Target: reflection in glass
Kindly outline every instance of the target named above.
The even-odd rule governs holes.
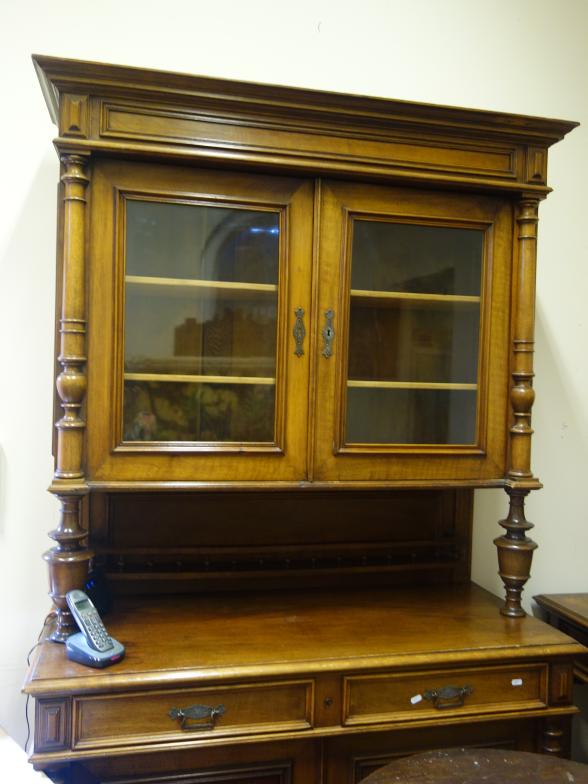
[[[474,444],[476,439],[477,389],[479,354],[481,276],[484,248],[483,230],[375,220],[355,219],[353,223],[346,428],[346,443],[409,444]]]
[[[132,275],[257,283],[278,283],[279,214],[273,212],[188,204],[134,200],[127,200],[126,213],[126,275]]]
[[[356,306],[352,298],[351,307],[348,375],[350,379],[363,379],[416,382],[477,383],[479,310],[478,305],[443,303],[406,304],[400,303],[393,307],[368,307]]]
[[[126,217],[124,440],[131,441],[274,441],[277,314],[279,264],[279,213],[195,204],[157,202],[128,199]]]
[[[125,385],[123,428],[125,441],[158,441],[267,442],[273,440],[274,404],[274,386],[263,384],[224,384],[153,382],[126,380]]]
[[[256,296],[249,292],[240,292],[238,297],[213,290],[196,290],[186,287],[171,292],[152,286],[133,285],[127,282],[126,312],[125,371],[131,372],[242,376],[261,376],[276,377],[276,292],[262,293]]]

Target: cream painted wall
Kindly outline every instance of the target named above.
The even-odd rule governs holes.
[[[0,412],[0,592],[3,602],[0,642],[0,723],[22,743],[25,735],[24,700],[19,693],[27,652],[35,640],[48,605],[45,568],[40,556],[50,543],[45,534],[56,522],[56,504],[44,490],[51,478],[50,432],[55,236],[55,189],[59,166],[50,141],[54,134],[29,57],[34,52],[226,77],[574,119],[584,124],[551,152],[550,181],[556,191],[541,208],[538,290],[535,428],[534,467],[546,487],[529,502],[529,518],[536,522],[535,539],[540,543],[526,597],[541,592],[588,591],[585,568],[588,538],[583,480],[588,463],[588,368],[587,361],[588,235],[586,225],[588,166],[588,6],[587,0],[361,0],[299,0],[290,4],[267,0],[208,2],[201,0],[103,0],[99,2],[1,0],[0,5],[0,56],[3,108],[1,124],[2,220],[0,224],[0,294],[2,393]],[[503,492],[478,492],[474,543],[473,578],[499,593],[493,537],[499,532],[496,522],[507,510]]]

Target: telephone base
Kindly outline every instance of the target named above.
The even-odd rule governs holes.
[[[113,646],[106,651],[102,652],[96,650],[90,647],[82,633],[79,632],[68,637],[65,644],[68,659],[95,668],[103,668],[114,664],[121,660],[125,654],[125,648],[121,643],[114,639],[112,639]]]

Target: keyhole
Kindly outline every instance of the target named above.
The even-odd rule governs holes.
[[[333,703],[333,699],[329,697],[328,697],[324,699],[324,706],[328,708],[329,707],[331,707]]]

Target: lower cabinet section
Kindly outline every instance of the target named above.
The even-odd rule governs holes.
[[[223,746],[211,749],[171,751],[131,757],[111,757],[72,764],[70,769],[61,771],[57,780],[67,784],[312,784],[320,782],[321,752],[320,742],[295,741],[283,743],[248,744],[237,746]]]
[[[463,746],[507,748],[526,751],[539,751],[541,731],[540,722],[527,721],[505,721],[486,724],[474,724],[403,731],[352,735],[335,738],[327,741],[325,745],[325,755],[329,762],[324,780],[326,784],[357,784],[375,770],[403,756],[435,749]]]
[[[434,749],[460,746],[489,747],[556,754],[568,754],[570,716],[561,716],[548,719],[515,719],[379,732],[351,733],[321,739],[229,745],[212,748],[169,750],[145,754],[105,757],[79,762],[48,772],[55,781],[61,784],[357,784],[378,768],[406,755]]]
[[[214,770],[195,772],[181,775],[175,774],[158,776],[136,777],[116,779],[117,784],[142,784],[172,784],[176,783],[191,784],[225,784],[229,782],[233,784],[290,784],[292,780],[292,762],[287,762],[271,764],[255,763],[228,767],[221,770]]]
[[[62,648],[48,642],[38,648],[26,689],[36,700],[35,744],[31,762],[61,784],[358,784],[374,770],[402,756],[429,750],[464,746],[501,748],[569,756],[570,722],[576,710],[572,704],[573,660],[585,649],[530,616],[516,622],[498,615],[497,600],[472,586],[448,591],[322,593],[319,601],[315,592],[247,597],[240,606],[236,597],[211,598],[199,605],[198,636],[194,633],[193,601],[187,600],[172,629],[166,621],[175,610],[167,600],[143,606],[142,623],[128,621],[138,616],[121,612],[121,626],[114,625],[114,636],[127,642],[127,657],[116,670],[91,671],[65,659]]]

